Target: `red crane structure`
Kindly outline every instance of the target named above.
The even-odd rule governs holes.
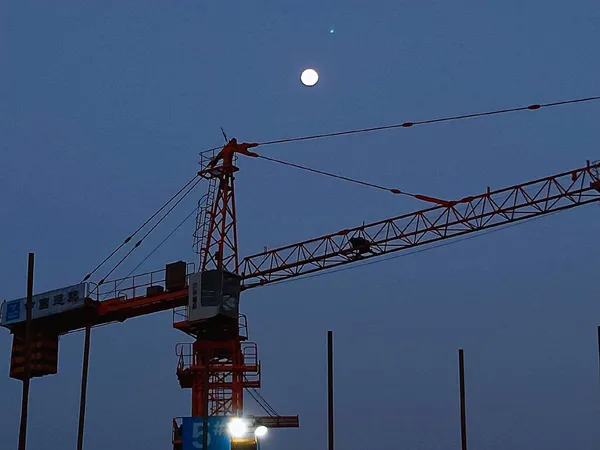
[[[423,210],[351,228],[346,228],[334,233],[241,258],[238,254],[234,182],[237,171],[236,152],[255,157],[259,155],[248,151],[252,144],[239,144],[232,139],[216,157],[203,155],[198,176],[208,182],[208,190],[199,203],[193,244],[199,256],[199,266],[181,261],[165,265],[164,269],[130,277],[96,283],[88,282],[52,292],[36,295],[33,310],[34,337],[31,363],[32,377],[57,373],[58,338],[61,334],[166,310],[173,310],[173,326],[192,337],[193,342],[177,345],[178,363],[176,371],[181,388],[191,389],[191,416],[200,418],[243,416],[244,390],[253,391],[260,386],[261,371],[256,344],[248,341],[246,317],[239,312],[239,299],[242,291],[292,278],[501,226],[600,201],[600,162],[589,163],[583,167],[499,190],[491,190],[455,201],[432,200],[438,205]],[[11,376],[23,380],[25,327],[23,321],[24,299],[3,303],[1,323],[13,333]],[[279,416],[268,406],[269,415],[253,418],[255,426],[280,427],[298,427],[298,416]],[[185,434],[181,421],[173,420],[173,449],[186,449]],[[243,442],[232,440],[232,448],[257,448],[255,438]],[[49,305],[56,306],[52,313],[44,314],[41,309],[50,310]]]

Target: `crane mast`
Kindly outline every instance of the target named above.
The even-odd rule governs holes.
[[[235,205],[234,173],[239,170],[234,164],[236,160],[235,155],[230,166],[224,164],[217,166],[210,167],[210,162],[215,161],[216,155],[211,158],[201,154],[201,170],[198,175],[208,180],[208,191],[201,200],[198,211],[194,245],[199,256],[200,271],[215,269],[238,273],[239,269],[239,263],[237,245],[237,231]]]
[[[240,416],[243,411],[243,389],[260,387],[260,368],[256,344],[247,341],[247,318],[239,313],[239,297],[241,289],[237,243],[234,176],[238,169],[235,165],[235,152],[218,162],[218,155],[208,159],[202,154],[199,176],[208,180],[208,189],[199,206],[194,237],[194,245],[199,256],[199,272],[190,275],[189,283],[191,287],[190,301],[183,309],[183,319],[174,323],[174,327],[193,337],[196,341],[191,344],[180,344],[176,347],[179,358],[177,373],[181,388],[192,388],[191,416]]]

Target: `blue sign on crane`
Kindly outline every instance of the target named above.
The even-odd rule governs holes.
[[[206,450],[230,450],[231,446],[231,440],[228,431],[228,422],[231,417],[207,417],[208,431],[207,441],[208,447]],[[204,419],[201,417],[187,417],[183,418],[182,429],[183,450],[203,450],[203,431]]]
[[[43,317],[52,315],[83,307],[85,303],[86,293],[86,283],[66,287],[34,295],[32,298],[32,319],[37,319]],[[25,321],[26,319],[26,298],[22,298],[5,302],[0,305],[0,325],[5,326]]]

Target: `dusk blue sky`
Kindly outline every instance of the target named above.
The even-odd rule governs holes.
[[[3,0],[0,11],[0,300],[25,295],[27,251],[36,253],[35,292],[76,283],[196,172],[199,151],[222,143],[219,126],[240,140],[261,141],[567,99],[599,94],[600,3],[594,0],[466,1],[150,1],[55,2]],[[598,237],[600,206],[590,205],[491,234],[392,261],[244,292],[241,309],[248,315],[251,339],[258,342],[263,372],[262,394],[280,414],[300,414],[301,429],[272,431],[264,450],[326,448],[326,330],[335,331],[336,448],[349,450],[385,448],[424,450],[459,448],[457,348],[466,349],[469,448],[492,450],[596,450],[600,444],[600,412],[596,328],[600,322]],[[458,198],[579,167],[600,157],[600,103],[591,103],[495,117],[260,148],[262,154],[372,182],[444,198]],[[178,388],[175,345],[190,339],[172,328],[171,311],[93,330],[85,450],[126,449],[162,450],[171,448],[171,418],[190,414],[190,392]],[[245,157],[236,180],[240,254],[244,255],[423,208],[422,202]],[[53,450],[75,447],[83,337],[80,332],[60,340],[59,375],[32,381],[28,449]],[[0,449],[17,446],[21,383],[8,377],[11,335],[0,331]],[[191,220],[142,267],[151,270],[177,260],[194,260]],[[203,183],[117,274],[125,275],[191,211],[205,187]],[[315,88],[303,88],[298,77],[304,67],[315,67],[322,77]],[[261,412],[247,395],[248,412]]]

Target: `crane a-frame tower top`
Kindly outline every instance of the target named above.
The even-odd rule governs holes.
[[[208,188],[199,205],[194,238],[200,264],[180,262],[169,264],[164,269],[130,277],[93,283],[89,281],[60,290],[36,295],[33,307],[34,347],[31,363],[32,377],[57,373],[58,338],[61,334],[165,310],[174,310],[174,327],[194,338],[192,343],[178,345],[177,374],[181,387],[192,389],[191,418],[243,416],[243,391],[260,387],[260,365],[256,344],[248,342],[246,317],[239,313],[240,293],[245,290],[387,254],[400,251],[600,201],[600,161],[579,168],[498,190],[491,190],[455,201],[434,200],[437,206],[359,226],[342,229],[334,233],[240,258],[238,254],[235,199],[236,153],[254,157],[259,156],[248,149],[256,145],[231,140],[219,153],[203,160],[198,176],[207,182]],[[23,379],[24,298],[2,305],[2,324],[14,334],[10,376]],[[298,427],[298,416],[279,416],[271,410],[270,415],[253,418],[252,426],[283,427]],[[173,420],[173,449],[185,449],[186,424]],[[256,439],[232,440],[232,445],[256,445]]]

